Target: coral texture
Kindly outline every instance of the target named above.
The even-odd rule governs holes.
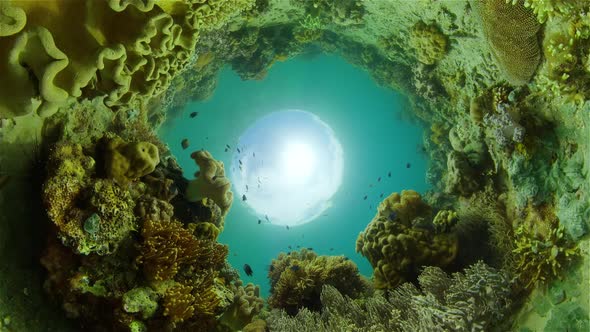
[[[442,59],[448,50],[448,39],[435,24],[428,25],[421,21],[413,26],[410,35],[410,45],[414,48],[419,62],[427,65],[431,65]]]
[[[252,321],[253,317],[260,313],[264,305],[264,301],[260,296],[260,288],[251,283],[247,284],[244,288],[240,279],[231,285],[231,289],[233,293],[233,299],[232,303],[225,311],[220,319],[220,323],[234,331],[241,330]]]
[[[391,289],[406,281],[411,280],[416,277],[421,266],[438,266],[443,267],[453,262],[458,250],[458,241],[452,234],[446,233],[436,234],[432,229],[432,216],[429,207],[415,191],[408,190],[401,193],[393,193],[380,203],[377,214],[362,233],[358,235],[355,249],[368,259],[374,270],[373,276],[375,287],[379,289]]]
[[[540,30],[540,25],[531,9],[525,7],[523,0],[515,1],[513,5],[504,0],[477,0],[480,15],[486,37],[493,53],[507,80],[514,85],[522,85],[527,83],[535,73],[540,60],[540,48],[537,35]]]
[[[126,184],[143,176],[149,174],[154,171],[156,166],[160,161],[158,148],[153,144],[146,142],[125,142],[121,139],[117,137],[111,139],[107,139],[105,151],[105,170],[108,177],[113,179],[121,184]]]
[[[233,200],[233,194],[230,189],[231,187],[229,180],[225,176],[225,174],[223,162],[215,160],[209,152],[201,150],[191,154],[191,158],[195,160],[200,169],[196,175],[196,179],[189,182],[186,192],[186,199],[192,202],[198,201],[204,198],[211,198],[222,210],[222,215],[226,215],[230,208]]]

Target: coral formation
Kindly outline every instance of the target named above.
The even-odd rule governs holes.
[[[355,263],[342,256],[318,256],[313,252],[304,248],[299,251],[279,254],[278,258],[273,260],[268,275],[271,286],[271,294],[268,301],[270,307],[283,309],[294,315],[300,308],[304,307],[313,310],[319,310],[320,301],[319,296],[323,285],[330,285],[336,288],[342,293],[354,298],[360,295],[364,288],[364,284],[361,278]]]
[[[222,215],[226,215],[230,208],[233,200],[233,194],[230,189],[231,185],[225,174],[223,162],[215,160],[209,152],[201,150],[191,154],[191,158],[195,160],[200,169],[195,176],[197,178],[189,182],[186,192],[186,196],[187,200],[193,202],[201,200],[204,198],[209,198],[215,202],[222,210]]]
[[[451,233],[436,234],[433,230],[432,219],[430,208],[415,191],[408,190],[401,193],[393,193],[380,203],[378,212],[363,232],[359,234],[355,249],[368,259],[374,270],[373,279],[375,287],[379,289],[391,289],[406,281],[413,280],[417,275],[422,266],[437,266],[444,267],[452,263],[458,253],[458,239]]]
[[[158,148],[154,145],[148,142],[125,142],[121,139],[117,137],[110,139],[106,138],[105,147],[105,170],[108,177],[123,185],[138,178],[151,173],[155,170],[156,165],[160,162]]]
[[[395,289],[388,299],[376,294],[362,301],[356,301],[344,296],[336,289],[328,285],[324,286],[321,294],[322,314],[303,309],[294,317],[287,316],[283,311],[273,310],[267,320],[270,331],[310,331],[406,331],[486,331],[495,322],[507,316],[511,305],[511,290],[509,276],[480,262],[466,269],[463,273],[455,273],[451,278],[437,267],[427,267],[419,276],[420,290],[410,283],[406,283]]]
[[[231,304],[220,318],[220,324],[230,328],[231,331],[241,330],[252,321],[253,317],[260,313],[264,305],[264,301],[260,296],[260,288],[251,283],[250,283],[244,287],[241,280],[238,280],[231,285],[231,289],[233,293],[233,300]]]
[[[427,65],[432,65],[443,58],[447,52],[448,48],[448,39],[440,30],[436,25],[432,24],[428,25],[421,21],[412,26],[410,37],[410,44],[415,50],[418,61]]]
[[[531,9],[525,7],[524,0],[519,0],[508,3],[504,0],[478,0],[477,2],[482,23],[490,47],[507,80],[514,85],[522,85],[527,83],[534,74],[539,64],[541,51],[538,40],[538,34],[540,30],[540,25]]]

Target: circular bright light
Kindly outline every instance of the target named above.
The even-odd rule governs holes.
[[[245,131],[239,139],[238,146],[232,160],[230,172],[234,191],[244,204],[251,208],[261,221],[277,225],[288,225],[292,226],[309,222],[322,214],[331,204],[330,200],[341,184],[343,169],[343,157],[342,148],[330,127],[313,114],[298,110],[289,110],[272,113],[260,119]]]
[[[304,182],[309,179],[310,176],[314,170],[315,160],[314,152],[310,146],[304,143],[298,142],[288,142],[282,152],[281,158],[282,162],[281,168],[287,182],[292,183],[299,183]]]

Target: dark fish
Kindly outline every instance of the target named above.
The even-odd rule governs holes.
[[[288,225],[286,225],[286,229],[289,230],[290,229]]]
[[[333,251],[335,249],[333,248],[329,248],[330,251]]]
[[[195,118],[198,114],[198,112],[194,112],[190,113],[190,118]]]
[[[242,196],[242,200],[245,201],[247,200],[247,198],[245,194]]]
[[[370,204],[369,209],[372,210],[372,205],[371,206]]]
[[[245,273],[246,273],[247,276],[252,276],[253,274],[252,268],[251,268],[249,264],[244,264],[243,268]]]
[[[241,160],[239,160],[239,165],[243,165]]]
[[[381,181],[381,177],[378,177],[377,181],[380,182]]]
[[[226,146],[229,150],[231,148],[229,144],[226,144]]]
[[[368,196],[366,194],[363,198],[363,200],[366,200]]]
[[[391,171],[388,172],[388,177],[391,177]]]
[[[238,148],[237,147],[237,152],[240,153],[241,153],[240,149]]]
[[[181,145],[183,149],[187,149],[189,147],[189,143],[188,139],[184,138],[186,139],[184,139],[181,141]]]
[[[382,192],[379,197],[382,198],[384,194]]]
[[[258,220],[258,224],[261,224],[262,221],[259,219]]]
[[[224,152],[228,152],[228,150],[229,149],[225,148]]]
[[[313,251],[313,248],[312,247],[308,247],[307,250]]]
[[[300,248],[300,245],[295,246],[298,248]]]
[[[210,139],[207,137],[209,136],[205,137],[206,140]]]
[[[406,165],[406,169],[407,167],[409,169],[411,166],[410,162],[409,164],[408,162]]]
[[[244,186],[246,187],[246,192],[249,190],[248,185]]]
[[[253,151],[253,159],[255,157],[255,153]]]
[[[291,251],[292,247],[291,244],[290,246],[289,244],[288,249],[290,249]]]
[[[290,268],[290,270],[296,272],[300,270],[300,266],[298,265],[292,265]]]
[[[398,214],[394,211],[390,213],[388,217],[390,221],[391,220],[392,221],[396,219],[397,215]]]
[[[267,215],[265,215],[265,218],[268,222],[269,220],[269,219]]]

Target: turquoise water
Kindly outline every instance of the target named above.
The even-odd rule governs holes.
[[[307,224],[288,229],[270,224],[258,224],[256,217],[237,196],[225,222],[225,228],[218,241],[230,246],[229,262],[239,270],[244,281],[260,284],[262,296],[268,296],[269,285],[266,276],[268,265],[281,251],[287,252],[290,245],[296,251],[297,246],[313,248],[319,255],[345,255],[357,263],[362,274],[370,277],[372,269],[368,261],[354,251],[357,234],[363,230],[375,214],[378,203],[391,192],[412,189],[424,194],[429,187],[425,179],[427,163],[425,156],[421,154],[422,130],[418,125],[403,120],[404,107],[409,107],[402,96],[375,84],[367,73],[335,56],[321,56],[311,60],[295,59],[275,64],[263,81],[242,81],[229,67],[221,71],[215,94],[207,101],[188,104],[180,119],[172,119],[162,131],[162,139],[167,142],[183,168],[187,178],[192,179],[197,167],[189,156],[192,151],[203,148],[211,152],[215,158],[224,162],[226,166],[231,165],[232,153],[223,151],[227,143],[234,148],[238,139],[246,129],[258,119],[272,112],[289,109],[305,110],[318,116],[333,129],[343,148],[344,162],[343,182],[337,193],[333,196],[332,205],[322,216]],[[247,262],[255,272],[252,277],[247,277],[241,268]],[[180,143],[183,138],[189,139],[191,146],[183,151]],[[190,118],[189,114],[195,111],[200,112],[196,118]]]

